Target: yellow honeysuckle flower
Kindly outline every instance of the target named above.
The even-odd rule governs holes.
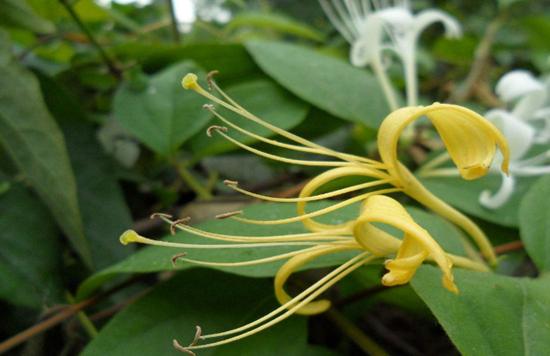
[[[401,192],[410,196],[438,214],[459,226],[472,237],[491,265],[497,262],[491,245],[481,230],[468,218],[429,192],[397,158],[397,141],[404,128],[411,122],[423,115],[429,118],[441,135],[450,155],[465,179],[475,179],[484,175],[490,167],[497,144],[505,158],[502,164],[503,171],[507,173],[508,147],[501,133],[487,120],[468,109],[453,105],[435,104],[425,107],[410,107],[395,111],[386,118],[379,131],[378,140],[381,162],[328,149],[263,121],[245,110],[224,93],[211,79],[212,72],[207,78],[210,88],[217,91],[225,100],[221,100],[199,86],[195,74],[187,74],[182,83],[184,88],[193,90],[220,105],[288,139],[294,143],[284,143],[257,135],[240,127],[219,114],[212,105],[204,105],[227,126],[212,126],[206,131],[209,137],[215,132],[244,149],[264,157],[283,162],[309,166],[333,167],[307,183],[297,198],[275,198],[247,191],[239,187],[237,182],[225,181],[226,186],[247,195],[270,202],[297,203],[297,217],[276,220],[253,220],[238,216],[241,212],[222,214],[219,219],[229,218],[254,225],[275,225],[300,222],[311,232],[298,234],[262,237],[240,236],[214,233],[200,230],[185,224],[188,218],[172,221],[168,215],[153,214],[170,223],[173,235],[176,228],[203,237],[233,243],[220,245],[187,244],[153,240],[140,236],[132,230],[127,231],[119,238],[123,244],[134,242],[185,249],[214,249],[280,246],[304,246],[305,248],[262,259],[232,263],[196,261],[177,254],[173,261],[180,260],[206,266],[245,266],[288,259],[276,275],[274,282],[275,295],[282,306],[271,313],[245,326],[218,334],[200,335],[200,327],[194,341],[186,348],[174,341],[175,348],[192,355],[194,350],[211,347],[235,341],[260,331],[296,313],[309,315],[324,312],[331,306],[328,300],[313,301],[316,297],[348,274],[376,258],[387,258],[385,265],[389,272],[381,279],[384,285],[391,286],[408,283],[424,260],[435,262],[443,273],[443,287],[458,295],[458,287],[453,283],[452,266],[484,271],[489,271],[485,264],[463,257],[447,254],[425,229],[417,224],[398,202],[384,194]],[[328,254],[356,249],[360,253],[293,298],[284,291],[284,283],[298,268],[315,259]],[[227,134],[228,127],[267,144],[291,150],[331,157],[332,161],[307,160],[293,159],[264,152],[241,143]],[[332,225],[317,222],[314,218],[361,201],[360,214],[343,223]],[[374,180],[322,194],[313,195],[317,189],[336,179],[349,176],[364,176]],[[310,213],[306,211],[307,203],[366,189],[374,189]],[[372,223],[388,224],[404,232],[402,240],[375,227]],[[221,341],[203,345],[196,345],[199,339],[221,337],[238,334]]]

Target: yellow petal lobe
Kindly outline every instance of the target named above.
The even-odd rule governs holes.
[[[464,179],[471,180],[482,177],[487,173],[496,153],[496,144],[500,149],[504,158],[501,168],[504,173],[508,174],[508,166],[510,153],[508,145],[502,133],[490,122],[480,115],[466,108],[455,105],[436,103],[426,107],[411,107],[399,109],[388,116],[381,125],[378,137],[378,144],[382,160],[385,164],[393,168],[395,172],[399,175],[397,156],[397,145],[400,134],[408,124],[423,115],[428,117],[439,133],[453,161],[458,168],[461,175]]]
[[[396,258],[387,262],[385,266],[389,271],[382,279],[383,284],[390,286],[408,283],[422,262],[430,255],[443,272],[443,286],[454,293],[458,292],[457,288],[453,281],[452,269],[452,261],[429,233],[415,222],[399,202],[384,195],[376,195],[367,199],[362,208],[361,214],[354,227],[354,237],[361,246],[375,255],[397,253]],[[404,232],[404,238],[402,242],[372,225],[372,223],[383,223],[397,228]],[[380,238],[384,240],[375,241]]]

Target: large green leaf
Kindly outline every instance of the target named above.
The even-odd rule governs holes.
[[[253,12],[241,12],[232,18],[227,27],[227,28],[232,29],[244,27],[249,27],[262,28],[296,36],[320,42],[325,41],[325,36],[317,30],[290,17],[280,14]]]
[[[119,274],[126,273],[148,273],[172,270],[171,257],[183,251],[177,249],[154,246],[149,246],[142,249],[120,263],[97,273],[84,282],[79,288],[78,297],[84,298],[108,280]],[[198,228],[219,233],[246,236],[258,236],[283,235],[307,232],[303,226],[299,223],[275,226],[247,225],[231,219],[221,221],[213,220],[198,224]],[[187,250],[189,258],[203,261],[226,262],[234,262],[259,259],[284,253],[306,247],[300,246],[284,246],[282,247],[265,247],[250,249],[225,249],[213,250],[197,249]],[[407,209],[416,221],[431,233],[447,252],[463,255],[463,247],[459,237],[454,229],[438,217],[413,207]],[[285,218],[295,215],[296,207],[292,204],[258,204],[245,209],[245,217],[261,220]],[[265,277],[274,276],[284,261],[241,267],[213,267],[227,272],[254,277]],[[302,269],[339,265],[357,253],[351,252],[333,254],[316,260],[302,267]],[[318,220],[328,223],[339,223],[345,220],[349,220],[357,215],[358,205],[353,205],[330,214]],[[180,231],[176,236],[169,236],[165,240],[199,244],[224,243],[216,240],[209,240]],[[335,203],[320,202],[311,204],[311,212]],[[178,268],[183,269],[194,267],[194,265],[186,263],[179,263]],[[113,239],[112,243],[120,243]],[[391,227],[388,231],[395,232]],[[400,233],[394,235],[400,237]]]
[[[41,34],[47,34],[55,32],[55,27],[51,22],[42,18],[35,13],[25,0],[2,0],[0,3],[0,26],[27,30]]]
[[[167,45],[136,43],[125,43],[116,48],[114,52],[118,58],[124,61],[136,61],[147,71],[158,71],[172,64],[180,62],[184,60],[192,60],[203,68],[208,71],[217,70],[220,72],[215,78],[221,80],[227,78],[241,78],[252,73],[260,72],[258,68],[242,45],[229,43],[191,43],[178,46]]]
[[[60,302],[61,280],[59,276],[60,268],[61,250],[59,246],[59,236],[57,228],[48,211],[37,198],[28,192],[21,183],[13,183],[9,190],[0,196],[0,258],[0,298],[7,300],[13,304],[40,309],[44,302],[55,303]],[[0,173],[0,182],[6,182],[6,177]]]
[[[66,138],[71,164],[74,171],[78,190],[78,200],[86,236],[89,241],[95,268],[102,269],[115,263],[132,253],[132,249],[127,249],[112,243],[113,237],[117,236],[121,229],[129,228],[132,223],[132,217],[114,173],[115,165],[104,153],[102,147],[96,139],[96,133],[92,123],[87,122],[85,115],[73,97],[68,93],[66,88],[50,78],[38,75],[46,104],[60,126]]]
[[[77,1],[68,1],[80,19],[86,22],[92,22],[105,21],[111,19],[111,16],[108,11],[95,3],[94,0],[79,0]],[[59,0],[26,0],[39,15],[50,20],[71,19],[71,15],[69,13]]]
[[[0,75],[2,82],[0,89],[0,143],[23,173],[49,208],[72,244],[87,265],[91,268],[92,262],[90,249],[85,237],[77,200],[76,185],[65,144],[63,134],[46,108],[42,97],[37,79],[14,59],[9,51],[10,45],[6,34],[0,31]]]
[[[226,91],[229,96],[241,106],[259,118],[280,128],[288,130],[302,122],[307,115],[309,107],[304,103],[274,83],[268,80],[260,80],[237,85],[230,88]],[[211,155],[240,148],[215,133],[211,139],[203,133],[198,135],[191,140],[191,147],[198,157]],[[276,135],[272,131],[228,110],[217,108],[220,114],[242,128],[265,137]],[[243,143],[248,144],[257,141],[233,129],[229,128],[228,134],[233,138]],[[228,126],[220,121],[216,121],[217,125]]]
[[[515,356],[520,355],[531,356],[546,355],[550,349],[550,282],[548,278],[535,280],[524,278],[515,278],[458,269],[454,271],[455,278],[460,294],[457,296],[440,287],[440,271],[431,266],[421,266],[411,281],[413,288],[428,305],[463,356]]]
[[[550,271],[550,175],[539,179],[529,190],[521,202],[519,213],[520,233],[526,249],[530,256],[537,266],[541,273]]]
[[[119,123],[127,130],[139,138],[154,151],[166,155],[173,153],[179,146],[197,132],[211,119],[212,115],[209,111],[203,109],[205,99],[197,94],[184,89],[181,83],[184,76],[189,73],[194,73],[198,75],[201,81],[205,79],[205,72],[193,63],[188,61],[170,67],[155,75],[150,79],[147,86],[143,88],[136,88],[130,83],[124,83],[116,93],[114,101],[114,113]]]
[[[273,295],[271,283],[267,280],[249,279],[207,270],[196,270],[183,273],[159,285],[146,295],[116,315],[111,322],[102,329],[98,337],[93,340],[83,352],[81,356],[113,356],[126,355],[141,356],[166,355],[182,355],[172,345],[172,340],[177,339],[182,345],[186,345],[192,341],[196,331],[195,326],[200,325],[205,333],[219,332],[238,327],[256,319],[268,313],[278,306]],[[303,355],[306,348],[307,331],[306,326],[306,317],[294,316],[260,333],[237,342],[207,350],[201,350],[200,355],[260,355],[264,356],[289,355]]]
[[[261,68],[280,84],[304,100],[338,117],[376,129],[389,112],[383,93],[376,79],[366,71],[356,68],[345,62],[300,45],[278,42],[252,41],[247,43],[246,47]]]
[[[536,180],[536,178],[526,177],[522,177],[518,178],[514,193],[508,202],[498,209],[490,209],[485,207],[479,203],[479,197],[484,190],[488,190],[493,194],[499,190],[502,180],[501,176],[492,174],[479,179],[467,181],[459,177],[423,178],[420,180],[429,190],[442,199],[461,210],[467,213],[485,220],[507,227],[518,227],[518,210],[520,202],[522,198],[529,188]]]

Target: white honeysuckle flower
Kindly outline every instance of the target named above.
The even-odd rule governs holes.
[[[550,173],[550,166],[543,166],[550,161],[550,150],[532,157],[525,157],[535,144],[547,144],[550,140],[550,106],[544,107],[548,100],[550,92],[546,86],[529,72],[524,70],[515,70],[503,76],[497,84],[495,90],[500,100],[507,104],[514,104],[510,110],[500,109],[494,109],[487,112],[484,116],[501,131],[508,141],[510,149],[510,176],[502,175],[503,183],[499,190],[493,196],[489,190],[483,191],[480,197],[480,203],[487,208],[494,209],[501,207],[509,200],[515,189],[515,177],[523,177],[541,175]],[[498,165],[503,156],[497,155],[493,165]],[[538,123],[543,125],[534,126]]]
[[[398,106],[383,64],[382,57],[383,52],[390,51],[398,55],[403,63],[407,89],[407,106],[417,106],[418,91],[416,62],[416,53],[418,41],[421,33],[430,25],[439,22],[444,25],[447,37],[461,37],[461,26],[454,18],[442,11],[434,9],[429,9],[414,15],[411,9],[410,0],[379,1],[375,0],[319,0],[326,14],[336,28],[351,45],[350,61],[354,66],[361,67],[370,65],[382,86],[391,109],[396,110]]]

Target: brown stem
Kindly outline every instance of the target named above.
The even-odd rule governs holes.
[[[448,101],[453,102],[463,102],[472,96],[476,96],[483,101],[491,106],[495,107],[502,106],[500,102],[492,93],[492,91],[486,81],[488,70],[491,59],[491,49],[497,32],[504,21],[504,15],[492,22],[487,28],[484,36],[477,48],[475,54],[475,60],[468,75],[464,89],[455,92]]]
[[[171,24],[173,39],[175,44],[179,44],[180,42],[180,34],[178,28],[178,22],[176,17],[175,10],[173,2],[173,0],[167,0],[169,6],[171,18]]]
[[[116,78],[120,78],[121,76],[120,71],[111,57],[107,53],[101,45],[96,39],[93,34],[80,18],[74,10],[67,0],[59,0],[62,5],[66,8],[70,15],[79,27],[86,35],[89,38],[90,42],[98,51],[111,72]]]
[[[524,246],[523,242],[519,240],[500,245],[495,247],[494,249],[496,254],[499,255],[504,254],[518,250],[523,248]]]
[[[35,325],[28,329],[20,333],[1,343],[0,344],[0,354],[5,352],[36,335],[41,333],[51,328],[74,315],[85,308],[90,306],[123,289],[137,281],[137,278],[133,278],[103,293],[90,298],[72,306],[48,319]]]

